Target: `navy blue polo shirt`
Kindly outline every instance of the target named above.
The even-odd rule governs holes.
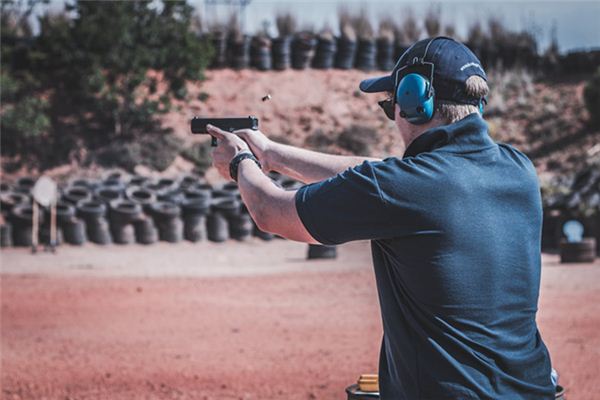
[[[355,240],[370,240],[383,322],[384,335],[381,347],[379,371],[381,398],[385,400],[446,399],[554,399],[549,354],[539,334],[535,321],[540,283],[540,237],[542,217],[540,193],[535,169],[529,159],[511,146],[495,143],[489,136],[486,122],[477,114],[472,114],[458,122],[430,129],[412,142],[403,158],[392,157],[376,162],[366,162],[321,182],[304,186],[296,193],[296,206],[302,222],[314,238],[324,244],[338,244]]]

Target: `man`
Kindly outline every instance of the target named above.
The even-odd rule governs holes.
[[[338,244],[354,240],[370,240],[382,315],[384,335],[381,347],[379,373],[381,398],[387,400],[410,399],[550,399],[554,397],[549,355],[535,324],[540,276],[541,200],[535,169],[526,156],[509,146],[493,142],[481,114],[488,88],[486,75],[475,55],[462,44],[444,37],[419,41],[403,54],[390,76],[363,81],[359,87],[366,92],[391,92],[392,99],[379,103],[398,126],[398,139],[405,147],[405,155],[381,160],[323,154],[275,143],[258,131],[242,130],[234,135],[211,127],[210,133],[222,141],[214,153],[214,164],[224,176],[237,178],[242,198],[259,227],[293,240],[310,243]],[[296,191],[285,191],[274,185],[262,171],[275,170],[309,184]]]

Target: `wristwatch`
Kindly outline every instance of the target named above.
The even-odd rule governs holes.
[[[251,159],[257,164],[259,168],[262,168],[261,164],[255,156],[251,152],[247,151],[244,151],[239,153],[230,161],[229,170],[231,178],[237,183],[238,172],[238,168],[241,161],[247,159]]]

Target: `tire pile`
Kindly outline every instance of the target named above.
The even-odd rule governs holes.
[[[224,242],[230,239],[242,241],[255,236],[263,240],[272,240],[274,235],[259,230],[242,201],[236,183],[229,183],[215,189],[197,176],[187,175],[177,179],[164,178],[153,180],[140,176],[128,176],[119,172],[108,174],[104,180],[74,179],[61,188],[56,210],[57,220],[57,241],[77,245],[91,242],[100,245],[137,243],[147,245],[161,241],[176,243],[183,241],[197,242],[207,240],[214,242]],[[3,222],[0,226],[0,243],[2,247],[19,246],[32,246],[32,205],[31,190],[36,181],[32,177],[19,178],[13,185],[4,183],[0,189],[0,206]],[[50,237],[49,229],[50,213],[44,209],[40,214],[39,244],[49,243]],[[294,189],[300,186],[299,182],[275,174],[271,177],[285,189]]]
[[[568,247],[568,252],[580,252],[582,258],[589,259],[585,255],[591,252],[590,247],[594,248],[597,255],[600,255],[600,207],[600,163],[597,162],[587,166],[575,174],[565,182],[547,193],[543,191],[544,203],[542,238],[542,249],[551,250]],[[578,247],[573,244],[563,244],[565,237],[563,230],[564,224],[570,220],[577,220],[584,226],[584,238],[595,238],[595,245],[592,246],[589,240],[585,240]],[[566,259],[571,259],[572,255],[568,255]]]

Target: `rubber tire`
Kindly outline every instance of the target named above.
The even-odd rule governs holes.
[[[32,227],[32,217],[33,209],[31,205],[22,205],[22,204],[12,208],[9,218],[10,221],[14,227],[21,226]],[[39,213],[39,219],[38,223],[41,225],[44,221],[44,217],[43,213]]]
[[[253,232],[254,236],[255,236],[265,241],[270,241],[274,239],[275,235],[271,233],[260,230],[256,224],[254,224],[254,228]]]
[[[229,234],[227,218],[220,212],[211,212],[207,217],[206,221],[207,237],[209,241],[216,242],[223,242],[229,240]]]
[[[96,189],[94,197],[95,199],[107,204],[111,202],[122,198],[122,192],[114,188],[105,186],[101,186]]]
[[[112,239],[109,224],[105,217],[97,217],[99,218],[91,219],[86,221],[86,231],[89,241],[96,244],[101,245],[107,245],[113,243]]]
[[[240,214],[233,216],[228,219],[229,232],[229,236],[233,239],[241,241],[246,240],[252,237],[254,225],[252,219],[249,214],[245,213],[240,213]]]
[[[114,223],[119,225],[123,225],[131,223],[143,217],[143,213],[141,205],[135,202],[129,200],[119,199],[111,202],[110,205],[110,220],[111,224]]]
[[[144,208],[149,206],[156,201],[156,194],[152,191],[145,188],[135,186],[131,186],[125,190],[125,197],[129,200],[139,204]]]
[[[106,205],[102,201],[96,200],[90,200],[84,201],[78,203],[76,207],[76,215],[81,218],[85,219],[87,221],[105,217],[107,213],[107,209]]]
[[[56,217],[57,225],[61,227],[66,223],[72,220],[76,215],[76,210],[73,204],[63,201],[59,201],[56,205]],[[49,222],[51,217],[50,213],[50,209],[44,209],[45,216],[45,220]]]
[[[11,247],[13,244],[12,229],[12,225],[7,223],[6,224],[0,225],[0,247],[3,248]]]
[[[561,263],[590,263],[594,261],[596,256],[596,238],[586,237],[588,238],[583,238],[581,242],[569,242],[565,239],[562,239],[560,243],[560,253]]]
[[[25,194],[13,191],[5,191],[0,194],[0,208],[3,212],[10,213],[15,206],[22,205],[30,204],[31,200],[29,196]]]
[[[92,197],[92,192],[87,187],[79,186],[73,186],[65,189],[62,195],[62,200],[71,204],[75,205],[82,201],[90,200]]]
[[[183,222],[177,217],[170,220],[164,220],[157,222],[157,226],[160,240],[165,241],[171,243],[177,243],[183,240]]]
[[[137,243],[147,245],[155,243],[158,241],[158,231],[154,224],[153,220],[150,218],[144,218],[134,222],[134,226],[135,238]]]
[[[196,215],[188,215],[184,217],[184,238],[189,241],[193,242],[197,242],[206,239],[207,235],[206,228],[206,216],[202,214]]]
[[[12,241],[14,246],[19,247],[32,247],[32,227],[24,225],[17,226],[13,225],[12,236]]]
[[[337,258],[337,250],[336,246],[321,245],[309,244],[308,249],[307,259],[333,259]]]
[[[129,224],[111,223],[110,225],[110,229],[113,241],[113,243],[122,245],[131,244],[135,242],[135,233],[133,225]]]
[[[84,221],[80,219],[75,218],[70,221],[64,224],[62,228],[63,235],[65,242],[74,245],[83,245],[87,241],[86,232],[86,226]]]

